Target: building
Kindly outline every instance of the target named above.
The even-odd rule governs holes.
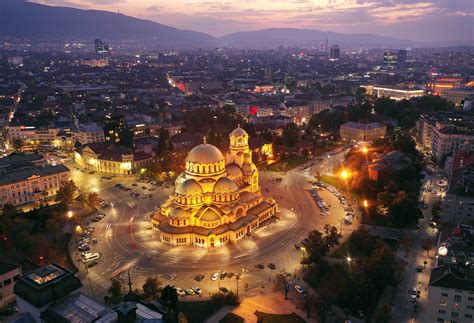
[[[70,171],[65,165],[44,165],[40,156],[33,154],[13,154],[0,160],[0,208],[6,204],[19,205],[32,202],[39,202],[48,198],[55,196],[62,185],[70,179]]]
[[[474,224],[474,167],[467,165],[452,172],[450,178],[449,185],[442,201],[442,208],[441,217],[443,222],[449,222],[453,224]]]
[[[94,43],[95,45],[95,52],[100,55],[103,55],[109,53],[109,45],[105,43],[103,43],[101,39],[95,39]]]
[[[385,69],[392,70],[396,68],[397,64],[397,53],[392,51],[387,51],[389,52],[384,52],[383,57],[383,64],[385,68]]]
[[[450,322],[473,322],[474,314],[474,270],[469,267],[459,266],[449,264],[445,264],[432,269],[430,277],[427,313],[428,322],[437,322],[441,323]]]
[[[21,267],[17,264],[9,260],[5,259],[0,259],[0,307],[7,305],[15,300],[15,294],[13,293],[14,285],[21,275]]]
[[[88,124],[79,125],[78,129],[72,131],[72,139],[74,143],[78,142],[82,145],[99,142],[105,142],[105,137],[103,128],[94,123],[90,123]]]
[[[109,64],[108,56],[104,58],[97,58],[85,59],[81,60],[81,65],[93,67],[107,67]]]
[[[418,144],[433,156],[438,162],[442,161],[445,157],[455,153],[461,150],[468,152],[474,150],[474,118],[460,114],[448,113],[439,113],[437,114],[421,116],[417,123],[417,140]]]
[[[378,98],[386,97],[391,99],[398,100],[408,100],[414,97],[417,97],[425,95],[425,91],[421,89],[413,88],[406,88],[395,86],[383,86],[371,85],[361,86],[361,87],[366,89],[366,94],[374,96]]]
[[[335,60],[339,60],[340,58],[340,49],[338,45],[333,45],[330,49],[330,54],[329,56],[330,60],[334,61]]]
[[[452,103],[456,106],[461,108],[466,100],[470,101],[474,100],[474,87],[469,87],[467,88],[457,88],[442,90],[440,94],[440,95],[448,101]]]
[[[13,317],[9,322],[14,323],[21,323],[25,322],[32,323],[87,322],[106,323],[121,322],[132,323],[151,322],[162,323],[163,315],[155,309],[162,304],[153,305],[141,302],[131,291],[123,297],[123,301],[111,309],[98,303],[85,295],[81,292],[82,286],[81,280],[70,271],[56,264],[51,264],[26,273],[19,277],[14,287],[19,314]],[[129,282],[130,290],[132,284]]]
[[[378,181],[382,175],[388,173],[393,175],[393,171],[399,171],[405,168],[409,165],[411,161],[400,150],[394,150],[387,153],[375,153],[370,156],[371,161],[367,167],[369,178],[375,181]]]
[[[436,266],[432,270],[430,276],[428,296],[428,303],[426,317],[428,322],[473,322],[474,314],[474,268],[472,264],[474,263],[474,250],[472,246],[474,242],[474,231],[471,226],[458,226],[454,227],[442,227],[439,236],[439,242],[437,248]]]
[[[11,56],[13,57],[8,57],[8,59],[7,60],[9,65],[12,65],[16,67],[22,67],[23,65],[23,57],[19,56]]]
[[[136,151],[120,146],[108,146],[103,143],[93,143],[78,148],[76,149],[74,159],[77,164],[85,169],[99,173],[122,175],[129,175],[136,174],[152,164],[152,155],[142,152]]]
[[[40,145],[47,145],[54,146],[56,142],[58,144],[59,136],[61,129],[59,128],[39,128],[32,126],[20,125],[22,126],[8,126],[8,135],[10,143],[13,143],[17,141],[21,141],[25,145],[29,145],[33,146]]]
[[[402,70],[404,70],[407,66],[407,51],[405,50],[398,50],[397,55],[397,66],[396,64],[397,69]]]
[[[186,158],[186,171],[180,174],[176,181],[174,195],[162,204],[160,208],[152,217],[152,226],[159,234],[160,241],[171,246],[195,245],[201,247],[217,247],[230,243],[234,243],[258,228],[263,223],[277,214],[278,210],[277,204],[274,199],[264,197],[260,191],[258,170],[252,160],[252,153],[249,147],[247,133],[239,127],[230,134],[230,148],[225,157],[218,148],[205,142],[193,148]]]
[[[340,134],[342,139],[348,141],[364,141],[368,142],[379,138],[383,138],[386,133],[386,126],[382,124],[377,122],[367,123],[362,123],[350,121],[340,126]]]
[[[460,88],[464,86],[463,79],[461,78],[438,78],[438,79],[430,81],[427,84],[427,90],[433,94],[436,95],[440,95],[443,91],[456,88]]]

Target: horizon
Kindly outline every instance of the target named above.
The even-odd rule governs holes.
[[[404,0],[400,1],[388,0],[293,0],[289,2],[282,0],[261,0],[225,1],[209,0],[201,3],[196,0],[179,0],[166,4],[162,1],[144,0],[31,0],[30,2],[54,6],[101,10],[115,12],[141,19],[145,19],[177,28],[196,31],[219,37],[238,32],[254,31],[270,28],[284,28],[311,29],[348,34],[360,33],[373,34],[413,41],[474,41],[474,4],[468,0],[451,1],[447,0]],[[256,28],[249,28],[250,24]]]

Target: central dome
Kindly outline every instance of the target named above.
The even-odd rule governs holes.
[[[192,149],[189,154],[186,161],[191,163],[198,164],[213,164],[218,163],[225,160],[225,157],[219,149],[213,145],[209,144],[200,144]]]

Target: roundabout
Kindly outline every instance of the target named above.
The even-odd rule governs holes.
[[[185,289],[195,286],[201,288],[203,297],[218,291],[222,287],[237,291],[237,280],[228,278],[211,280],[213,274],[222,272],[240,274],[240,293],[256,291],[263,286],[268,286],[277,273],[284,271],[297,275],[301,268],[302,252],[294,248],[311,230],[322,229],[326,223],[339,227],[344,213],[336,198],[327,192],[322,195],[332,207],[329,216],[322,216],[316,204],[307,190],[314,168],[321,166],[316,164],[311,167],[301,168],[283,174],[272,172],[260,172],[260,187],[264,197],[273,197],[279,206],[280,216],[270,221],[243,237],[236,243],[230,243],[217,248],[206,248],[195,246],[172,246],[162,243],[159,238],[159,232],[153,230],[150,217],[156,211],[158,206],[172,194],[174,188],[155,187],[149,184],[133,186],[135,179],[116,178],[107,182],[99,180],[97,176],[74,170],[72,172],[73,179],[80,186],[91,186],[106,200],[114,203],[114,207],[105,210],[106,217],[98,223],[90,223],[95,229],[92,235],[99,241],[90,250],[101,254],[96,266],[89,268],[81,262],[79,252],[73,252],[73,256],[92,297],[100,298],[106,295],[112,277],[125,281],[129,272],[136,287],[141,286],[148,276],[158,276],[163,285],[169,284]],[[141,198],[131,197],[128,191],[117,188],[117,182],[135,191],[145,188],[153,198]],[[87,226],[89,219],[83,219],[81,225]],[[199,275],[205,276],[200,282],[194,278]],[[133,202],[137,205],[134,209],[128,206]]]

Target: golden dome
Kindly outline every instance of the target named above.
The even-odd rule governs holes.
[[[235,164],[230,164],[232,165],[228,165],[226,168],[228,175],[234,178],[239,178],[243,176],[242,170]]]
[[[223,177],[218,180],[214,186],[213,191],[213,193],[222,194],[230,194],[234,193],[238,191],[238,188],[234,181],[228,178],[224,177]]]
[[[176,194],[180,195],[189,196],[198,195],[202,194],[202,189],[200,185],[193,179],[188,179],[186,180],[176,187]]]
[[[231,132],[230,136],[241,137],[248,136],[247,132],[242,128],[241,129],[239,125],[238,127]]]
[[[221,151],[216,147],[210,144],[200,144],[192,149],[188,155],[186,161],[187,163],[202,164],[213,164],[218,163],[225,160],[225,158]]]

